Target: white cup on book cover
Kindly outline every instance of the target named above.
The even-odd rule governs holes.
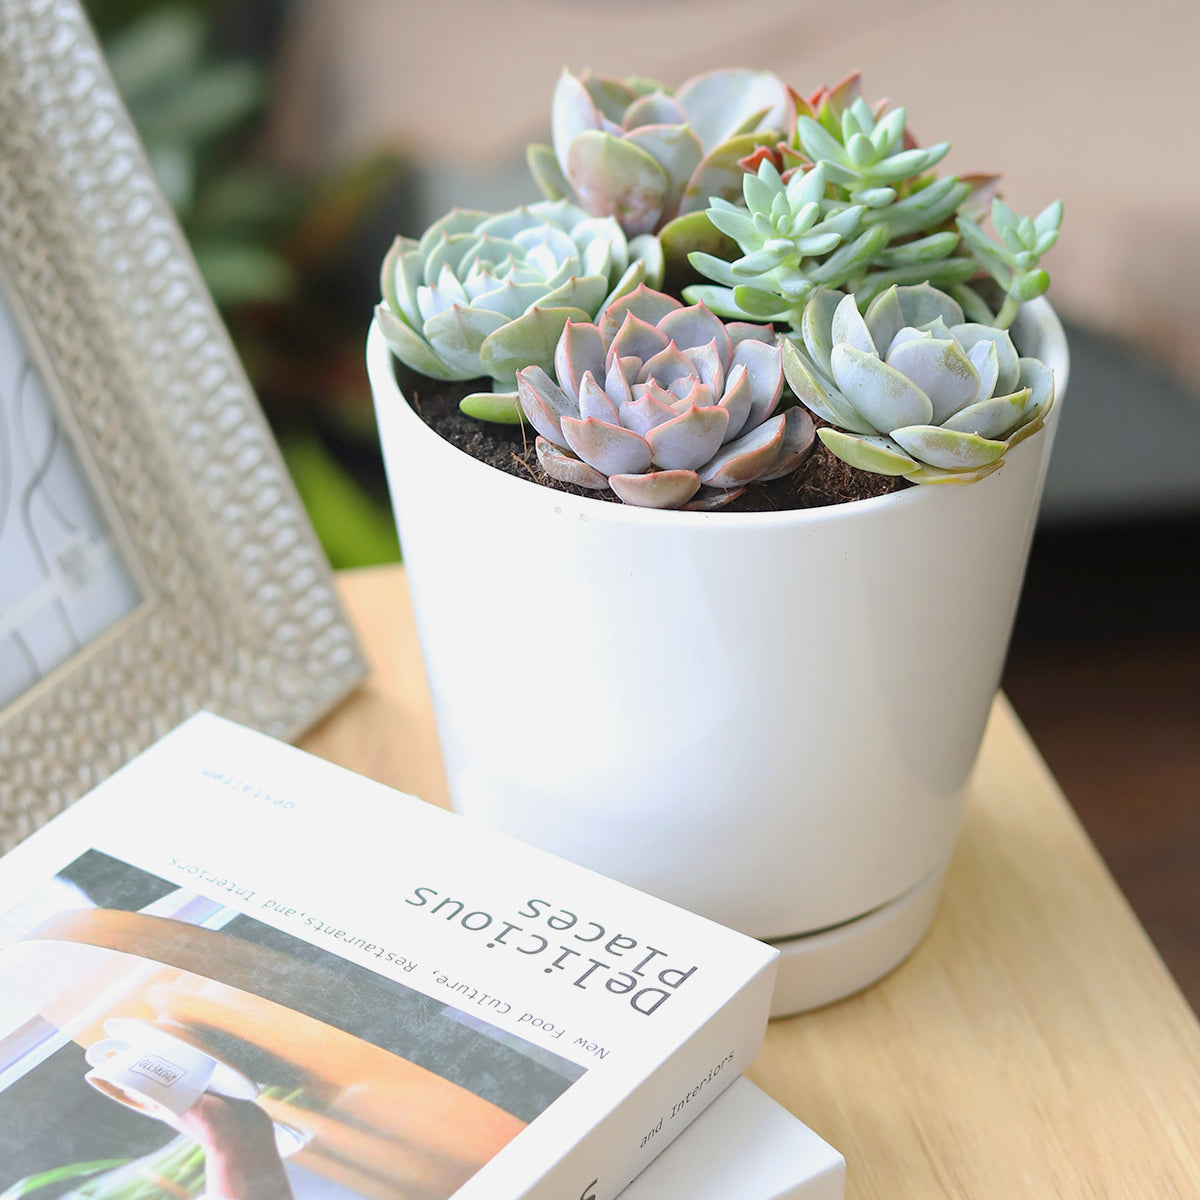
[[[90,1068],[84,1078],[92,1087],[129,1108],[169,1122],[190,1108],[206,1091],[218,1064],[211,1056],[173,1036],[147,1028],[146,1034],[132,1041],[112,1036],[95,1043],[84,1053]]]

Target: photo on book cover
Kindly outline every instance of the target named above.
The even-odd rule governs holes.
[[[253,896],[234,894],[223,904],[94,850],[84,853],[0,917],[0,1200],[188,1200],[199,1195],[277,1200],[445,1200],[586,1072],[585,1068],[407,986],[246,915]],[[404,961],[390,954],[392,974],[404,974]]]

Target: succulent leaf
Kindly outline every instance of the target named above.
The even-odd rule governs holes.
[[[524,418],[517,391],[505,392],[493,391],[491,392],[472,392],[463,397],[459,406],[463,413],[474,418],[500,424],[520,424]]]
[[[994,391],[1004,395],[1016,390],[1019,385],[1021,365],[1017,352],[1007,332],[990,325],[972,322],[953,325],[955,339],[969,354],[973,354],[977,346],[982,342],[992,345],[997,355],[997,374]]]
[[[972,433],[988,439],[1000,439],[1033,417],[1036,406],[1030,403],[1031,389],[1025,388],[1011,395],[993,396],[962,409],[944,422],[941,428],[966,433]]]
[[[817,435],[825,446],[839,458],[856,468],[888,476],[908,475],[920,466],[916,460],[903,453],[899,446],[888,437],[877,435],[854,435],[845,433],[833,427],[824,427],[816,431]]]
[[[516,320],[503,325],[485,339],[480,350],[479,359],[486,372],[499,381],[507,381],[515,377],[517,371],[529,364],[551,363],[558,338],[568,320],[586,321],[589,313],[577,308],[542,308],[534,306]]]
[[[815,426],[809,414],[799,407],[790,407],[780,414],[784,422],[783,438],[776,460],[766,475],[760,477],[763,483],[780,478],[796,469],[811,450],[815,439]]]
[[[701,482],[708,486],[723,488],[739,487],[762,477],[777,463],[783,444],[785,421],[781,414],[725,446],[700,471]]]
[[[970,358],[952,338],[944,340],[929,335],[907,340],[889,352],[886,362],[915,384],[929,399],[933,407],[931,422],[939,425],[965,406],[974,402],[980,392],[981,378]]]
[[[930,466],[945,470],[974,470],[996,461],[1007,449],[1004,442],[987,439],[978,435],[934,426],[913,426],[892,431],[891,438],[915,458]]]
[[[527,164],[534,179],[547,200],[556,201],[569,195],[570,184],[559,164],[552,147],[544,144],[529,144],[526,154]]]
[[[607,476],[622,473],[641,473],[651,465],[651,450],[645,439],[632,431],[594,417],[580,418],[565,416],[561,422],[563,436],[568,446],[580,458]]]
[[[614,217],[629,236],[651,232],[658,226],[666,208],[671,182],[667,171],[651,154],[634,143],[600,130],[585,130],[572,140],[564,170],[582,206],[597,215]]]
[[[551,122],[553,150],[565,176],[569,173],[566,168],[567,156],[572,140],[580,133],[601,128],[599,112],[587,88],[581,80],[564,70],[557,81],[552,102]]]
[[[477,373],[481,349],[489,336],[509,323],[508,318],[497,312],[456,304],[425,321],[425,338],[443,361],[464,378],[471,378]]]
[[[572,400],[578,400],[583,375],[590,371],[595,378],[603,378],[605,374],[606,350],[597,327],[589,322],[579,322],[568,320],[556,345],[554,361],[555,372],[563,389]]]
[[[1031,403],[1040,417],[1045,418],[1053,404],[1055,388],[1053,373],[1049,367],[1032,357],[1021,357],[1019,361],[1018,382],[1020,386],[1029,388],[1031,393]]]
[[[693,405],[671,420],[656,426],[645,435],[645,440],[649,443],[654,464],[662,470],[696,470],[706,464],[721,447],[729,426],[729,411],[719,406],[699,407]]]
[[[534,444],[539,462],[546,474],[559,481],[590,490],[609,490],[609,481],[607,476],[540,435]]]
[[[541,367],[533,366],[520,371],[517,377],[519,402],[526,417],[542,437],[560,446],[566,445],[561,426],[562,417],[578,414],[578,406]]]
[[[676,98],[688,117],[688,121],[708,153],[737,136],[752,132],[743,127],[752,119],[755,129],[782,130],[789,122],[793,111],[787,87],[770,72],[739,69],[713,71],[691,78],[677,89]]]
[[[833,343],[845,343],[854,346],[866,354],[878,356],[879,350],[859,310],[855,297],[847,294],[838,304],[833,314],[830,330]]]
[[[786,379],[793,392],[808,409],[827,422],[854,433],[870,435],[876,432],[875,427],[845,401],[837,389],[822,382],[811,363],[790,338],[783,338],[781,344],[783,365]]]
[[[644,126],[665,125],[683,126],[687,121],[687,113],[679,101],[661,87],[652,92],[638,97],[625,108],[621,122],[622,127],[628,131]]]
[[[379,304],[375,311],[375,318],[393,354],[411,368],[428,377],[444,380],[473,377],[457,375],[440,357],[435,350],[408,325],[397,317],[385,304]]]
[[[609,346],[628,314],[632,314],[648,324],[655,325],[669,313],[683,307],[681,302],[646,285],[642,285],[621,298],[604,310],[597,322],[606,346]]]
[[[607,481],[617,496],[625,503],[637,506],[664,509],[681,509],[700,489],[700,479],[696,472],[688,470],[664,470],[639,474],[620,474],[611,476]]]
[[[1003,457],[978,469],[966,471],[948,471],[928,466],[922,466],[906,474],[905,478],[911,482],[921,484],[946,484],[960,486],[977,482],[999,470],[1003,464]]]
[[[930,422],[933,414],[933,405],[924,391],[901,372],[876,357],[844,343],[835,343],[831,356],[831,365],[838,388],[847,401],[880,432],[889,433],[897,427]]]

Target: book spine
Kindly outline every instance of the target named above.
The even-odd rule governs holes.
[[[604,1117],[525,1194],[521,1200],[612,1200],[749,1066],[759,1050],[765,1031],[776,971],[772,963],[751,979],[741,991],[697,1029],[661,1065]]]

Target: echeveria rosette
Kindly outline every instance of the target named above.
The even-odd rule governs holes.
[[[568,321],[557,346],[554,365],[557,382],[539,366],[518,371],[519,403],[538,434],[536,446],[540,464],[551,478],[587,489],[610,489],[627,504],[657,508],[716,507],[737,495],[748,484],[781,477],[796,468],[813,445],[813,421],[799,406],[777,413],[784,386],[781,352],[770,327],[742,323],[726,324],[702,304],[685,307],[679,300],[643,286],[612,304],[596,323]]]
[[[398,237],[383,262],[381,277],[382,300],[376,310],[377,321],[394,354],[415,371],[439,380],[466,380],[490,375],[494,393],[474,393],[463,401],[465,410],[496,419],[518,420],[515,374],[530,363],[550,367],[558,338],[568,319],[589,321],[616,299],[644,282],[657,286],[662,278],[662,250],[653,235],[629,240],[614,219],[594,217],[566,201],[544,201],[497,214],[457,209],[435,222],[419,240]]]
[[[681,258],[684,245],[717,242],[702,213],[711,196],[737,197],[743,173],[738,161],[760,144],[772,144],[793,127],[796,97],[772,72],[730,69],[697,76],[675,89],[642,78],[612,79],[585,72],[578,77],[564,70],[555,90],[552,107],[553,146],[531,145],[527,154],[531,170],[543,191],[549,198],[572,197],[592,214],[615,217],[629,236],[660,231],[667,247],[680,243],[676,255]]]
[[[793,337],[782,344],[786,380],[804,404],[829,424],[817,433],[830,452],[855,467],[886,475],[898,475],[918,483],[972,483],[999,468],[1008,449],[1041,428],[1054,399],[1052,371],[1037,359],[1019,356],[1007,332],[993,326],[966,322],[957,301],[927,284],[891,288],[873,301],[863,317],[853,296],[825,290],[809,300],[801,325],[802,348]]]

